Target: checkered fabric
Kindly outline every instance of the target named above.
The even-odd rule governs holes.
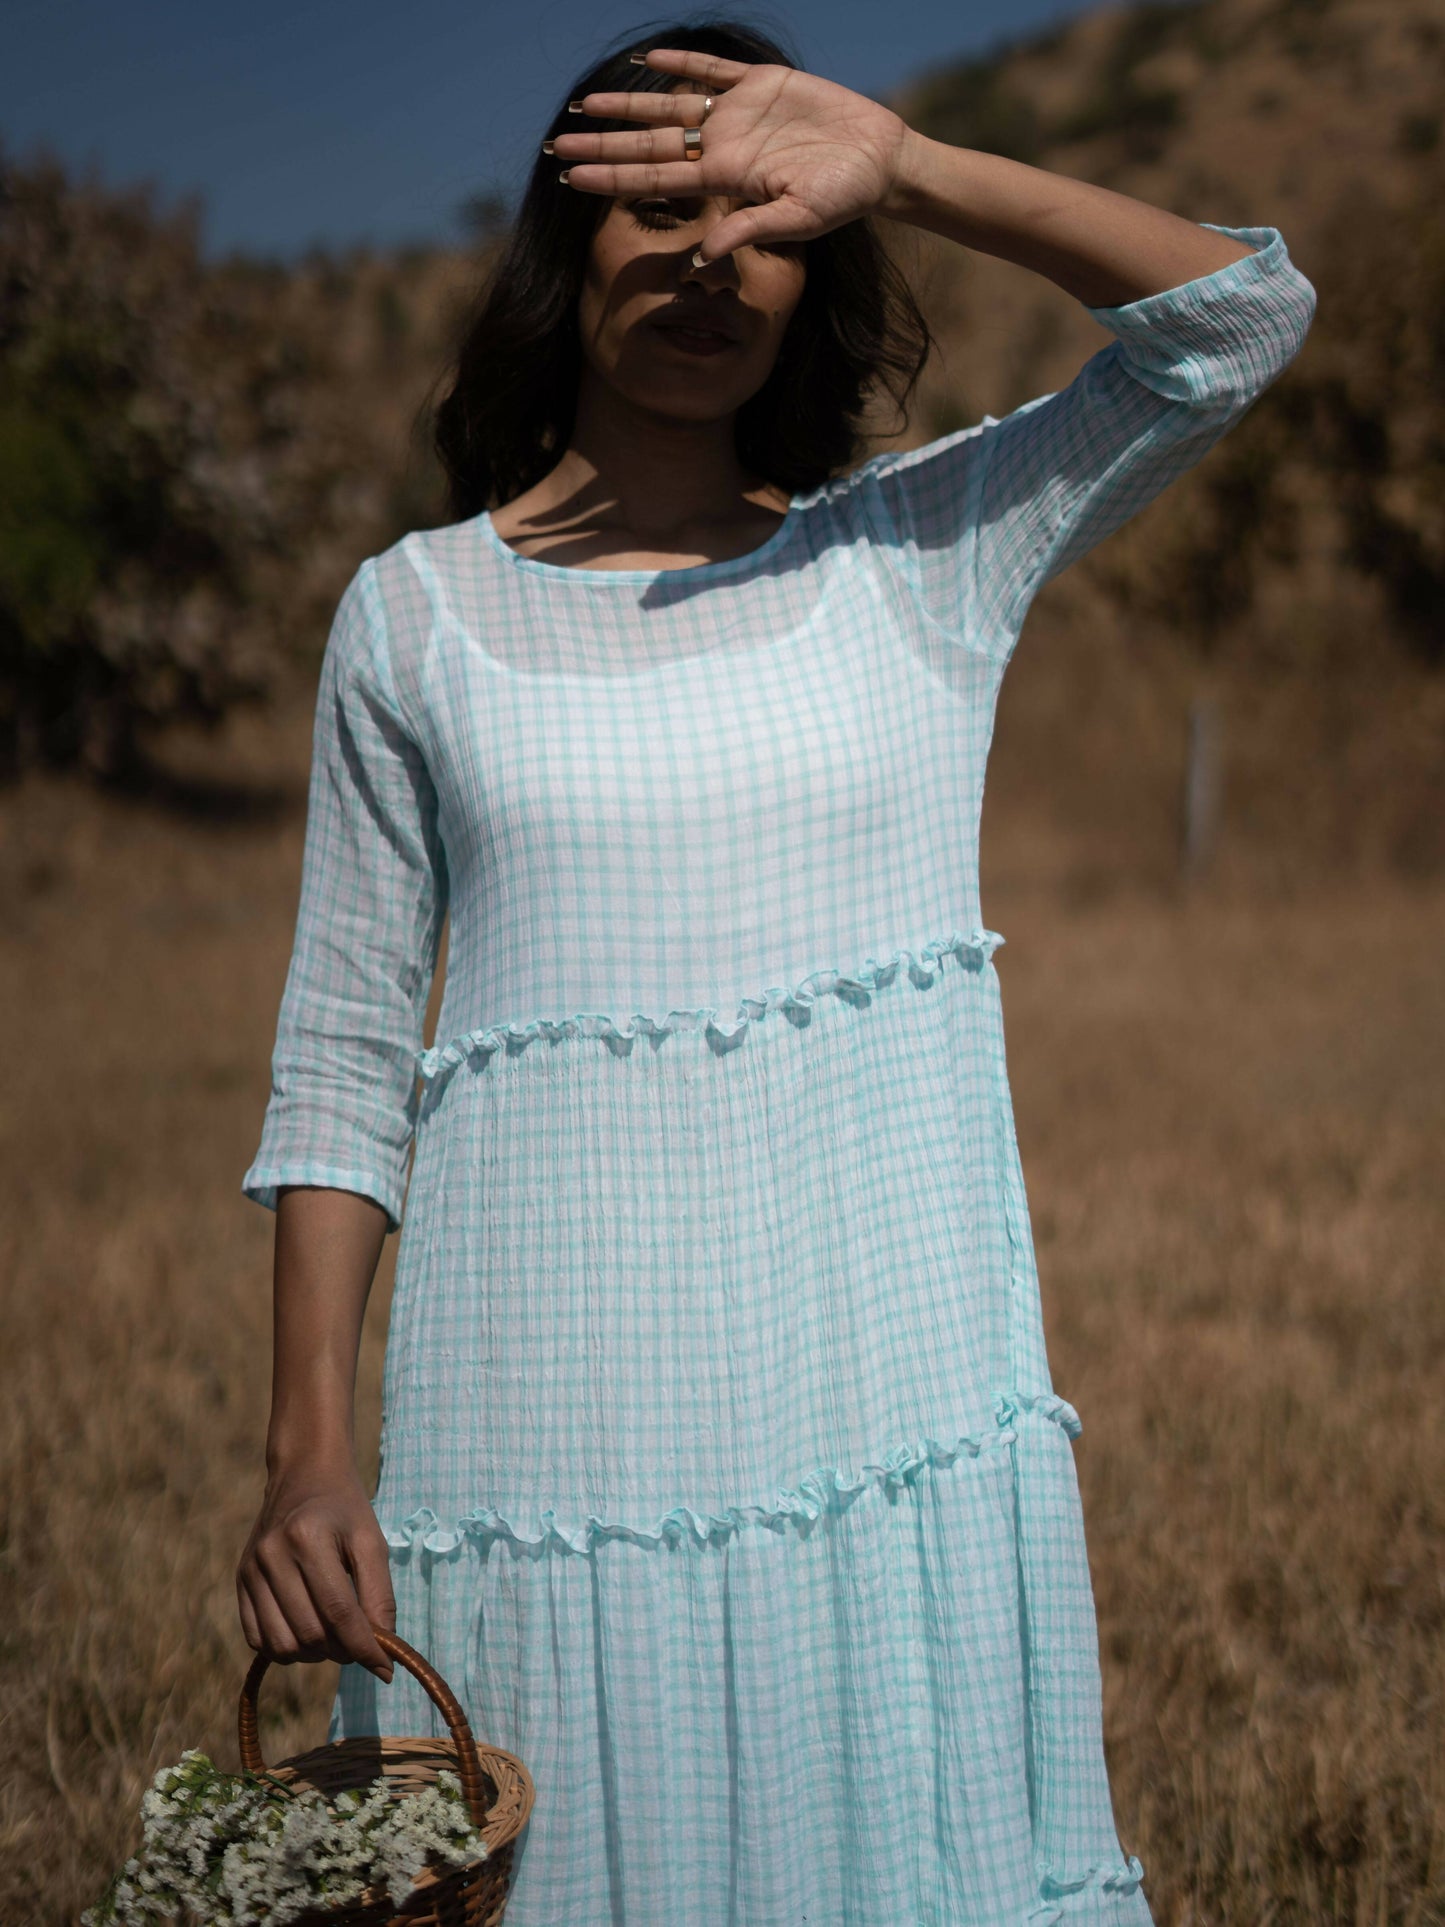
[[[341,600],[322,673],[300,911],[261,1146],[244,1188],[265,1205],[294,1183],[362,1191],[404,1224],[387,1352],[378,1517],[392,1550],[399,1628],[451,1681],[481,1735],[524,1758],[538,1799],[516,1861],[508,1927],[1006,1927],[1150,1921],[1139,1861],[1120,1848],[1104,1764],[1097,1636],[1072,1449],[1080,1418],[1052,1388],[1004,1053],[999,984],[978,898],[978,819],[998,688],[1035,590],[1200,459],[1300,349],[1315,302],[1276,229],[1223,227],[1255,251],[1182,287],[1095,315],[1115,336],[1064,391],[803,493],[761,549],[681,570],[596,570],[520,557],[485,515],[408,537],[362,566]],[[344,1668],[331,1735],[439,1730],[415,1683]],[[448,971],[436,1044],[423,1049],[422,1018],[446,915]]]

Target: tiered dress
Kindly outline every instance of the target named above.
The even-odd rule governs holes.
[[[1094,316],[1115,335],[1065,390],[796,496],[774,536],[746,556],[677,570],[580,569],[519,556],[482,516],[406,538],[362,565],[340,602],[322,673],[299,921],[261,1146],[244,1189],[269,1206],[282,1185],[336,1186],[375,1198],[403,1229],[386,1360],[378,1517],[392,1550],[399,1629],[452,1683],[481,1736],[522,1756],[538,1791],[516,1858],[507,1927],[1009,1927],[1150,1921],[1140,1862],[1120,1849],[1103,1756],[1097,1634],[1071,1442],[1081,1421],[1052,1387],[1004,1054],[994,933],[981,922],[976,837],[998,685],[1036,589],[1195,463],[1300,349],[1315,300],[1275,228],[1220,228],[1256,250],[1215,274]],[[346,1666],[330,1734],[439,1731],[431,1705],[400,1668],[390,1686]],[[428,989],[447,912],[448,962],[437,1044],[421,1048]]]

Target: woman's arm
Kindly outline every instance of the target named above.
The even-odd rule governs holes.
[[[859,473],[880,534],[932,619],[1000,661],[1008,661],[1037,590],[1137,513],[1206,455],[1290,362],[1306,337],[1316,302],[1313,287],[1291,262],[1279,230],[1263,227],[1227,231],[1200,227],[1200,237],[1237,247],[1233,260],[1184,282],[1122,304],[1086,311],[1116,338],[1092,356],[1068,387],[911,451],[874,457]]]
[[[1222,268],[1252,251],[1247,245],[1132,197],[995,155],[939,143],[908,128],[899,146],[890,188],[874,209],[880,215],[922,228],[1044,275],[1087,306],[1113,308],[1162,292]]]
[[[1040,272],[1090,307],[1119,306],[1198,278],[1241,258],[1248,248],[1202,230],[1194,223],[1118,193],[983,152],[936,142],[912,129],[892,109],[833,82],[793,69],[660,46],[639,57],[648,68],[692,81],[696,91],[589,93],[579,105],[583,113],[643,123],[639,131],[559,134],[551,145],[573,189],[604,194],[714,195],[736,197],[740,204],[712,226],[692,258],[699,269],[741,246],[807,241],[870,213],[917,225]],[[699,124],[698,91],[714,96],[698,160],[687,159],[680,130]]]
[[[710,226],[691,259],[700,270],[739,247],[813,240],[846,222],[875,214],[919,225],[1052,278],[1115,337],[1067,388],[902,457],[873,458],[859,473],[882,545],[893,550],[920,603],[942,628],[1007,661],[1035,590],[1139,510],[1205,454],[1299,352],[1316,298],[1273,228],[1220,230],[1114,192],[992,155],[931,141],[877,102],[813,74],[677,49],[653,48],[642,57],[648,67],[693,81],[693,90],[586,94],[584,113],[647,123],[637,130],[557,135],[552,145],[571,186],[586,193],[731,196],[739,204]],[[683,131],[700,120],[698,90],[715,96],[702,128],[700,161],[685,158]]]
[[[426,760],[397,691],[386,602],[374,560],[360,568],[339,603],[320,672],[297,931],[279,1020],[262,1141],[242,1188],[277,1214],[274,1271],[274,1372],[265,1497],[236,1575],[247,1642],[273,1659],[355,1659],[391,1677],[369,1625],[394,1625],[386,1544],[355,1467],[352,1392],[362,1320],[384,1234],[401,1221],[414,1128],[417,1058],[448,892],[438,800]]]
[[[356,1468],[354,1427],[354,1384],[363,1316],[387,1228],[387,1212],[371,1198],[333,1189],[283,1188],[278,1198],[275,1236],[272,1405],[266,1448],[266,1493],[236,1573],[240,1617],[248,1644],[278,1663],[329,1659],[359,1662],[389,1681],[393,1666],[374,1639],[373,1626],[395,1627],[388,1549]]]

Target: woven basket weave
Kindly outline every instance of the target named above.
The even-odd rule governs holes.
[[[258,1738],[257,1695],[269,1661],[259,1654],[248,1671],[239,1701],[239,1751],[244,1770],[320,1792],[328,1800],[345,1791],[362,1790],[382,1776],[401,1798],[433,1784],[440,1770],[456,1772],[471,1819],[484,1839],[488,1857],[460,1868],[428,1870],[419,1875],[402,1912],[398,1912],[384,1891],[374,1889],[360,1900],[311,1912],[296,1927],[496,1927],[502,1922],[510,1881],[514,1841],[532,1811],[535,1786],[520,1759],[500,1749],[477,1744],[461,1706],[447,1684],[417,1651],[395,1634],[374,1627],[377,1644],[417,1678],[447,1722],[450,1738],[366,1736],[330,1742],[268,1768]]]

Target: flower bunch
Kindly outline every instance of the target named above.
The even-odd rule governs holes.
[[[312,1910],[359,1900],[370,1888],[384,1888],[396,1907],[406,1899],[418,1874],[431,1865],[462,1867],[486,1857],[485,1845],[473,1825],[456,1774],[442,1769],[431,1787],[401,1798],[380,1778],[365,1790],[339,1793],[330,1804],[315,1790],[296,1788],[269,1775],[226,1774],[194,1748],[157,1773],[141,1802],[143,1846],[114,1877],[99,1903],[81,1916],[81,1927],[145,1927],[172,1918],[228,1927],[279,1927]]]

